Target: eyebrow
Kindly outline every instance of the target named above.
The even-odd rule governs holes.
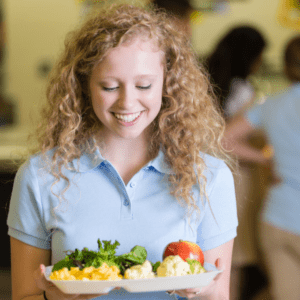
[[[150,74],[145,74],[141,75],[138,75],[134,77],[134,79],[138,79],[151,78],[156,78],[157,76],[158,75]]]
[[[147,78],[153,79],[157,78],[157,75],[151,74],[141,74],[143,75],[138,75],[133,78],[136,79],[149,79]],[[113,76],[107,76],[99,79],[102,80],[109,79],[118,80],[118,78]]]

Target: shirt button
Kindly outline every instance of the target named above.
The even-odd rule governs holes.
[[[132,188],[136,186],[135,182],[133,182],[130,184],[130,188],[131,186]]]
[[[126,198],[123,203],[125,205],[123,206],[128,206],[129,204],[129,202]]]

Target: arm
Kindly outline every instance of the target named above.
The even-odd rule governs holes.
[[[44,299],[42,295],[43,291],[36,284],[34,277],[34,273],[36,269],[38,269],[40,264],[50,265],[50,259],[51,251],[38,248],[28,245],[16,239],[11,237],[11,263],[12,285],[12,300],[30,299],[32,295],[36,300]]]
[[[232,254],[233,248],[234,240],[231,240],[226,243],[220,246],[210,250],[205,251],[204,254],[205,261],[215,265],[220,269],[224,271],[214,279],[210,286],[202,290],[204,296],[201,296],[201,300],[207,299],[208,300],[218,299],[223,300],[229,300],[230,277],[231,271]]]
[[[12,284],[12,300],[44,300],[43,292],[45,289],[48,300],[52,300],[57,299],[62,300],[73,299],[71,300],[87,299],[91,299],[105,295],[103,294],[97,294],[79,295],[75,294],[69,295],[65,294],[50,282],[45,279],[44,272],[45,267],[51,264],[51,251],[42,249],[28,245],[16,239],[11,238]]]
[[[262,151],[251,146],[247,141],[248,136],[256,130],[248,121],[245,116],[239,116],[232,119],[228,124],[226,128],[223,141],[223,145],[225,149],[230,151],[234,154],[240,159],[250,162],[262,163],[263,164],[268,163],[270,159],[266,157]]]

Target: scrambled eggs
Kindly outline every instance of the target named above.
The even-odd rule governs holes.
[[[64,268],[60,270],[52,272],[49,278],[52,280],[81,280],[85,281],[92,280],[121,280],[122,276],[118,267],[114,266],[109,267],[106,263],[104,263],[98,268],[92,267],[94,266],[84,268],[81,270],[77,267],[71,267],[70,271],[68,268]]]

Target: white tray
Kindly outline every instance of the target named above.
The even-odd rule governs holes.
[[[148,279],[124,279],[117,281],[75,281],[53,280],[49,279],[50,273],[51,275],[52,266],[47,267],[45,274],[46,279],[54,284],[63,292],[67,294],[88,294],[107,293],[116,287],[121,287],[130,292],[141,292],[162,291],[178,289],[194,288],[207,286],[215,277],[219,273],[223,270],[219,270],[213,265],[208,263],[204,263],[204,267],[207,271],[207,272],[195,275],[178,276],[170,277],[159,277]]]

